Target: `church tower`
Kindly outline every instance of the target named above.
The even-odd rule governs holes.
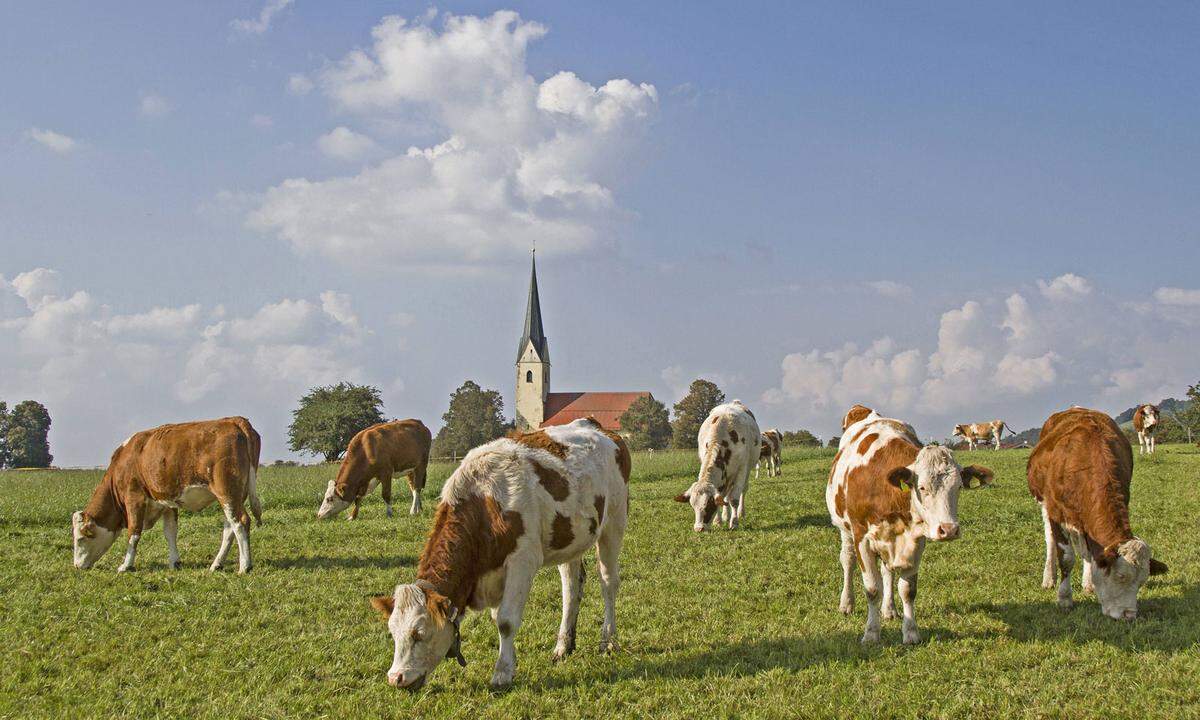
[[[519,343],[516,367],[516,425],[519,430],[538,429],[545,419],[545,411],[550,382],[550,363],[547,340],[544,334],[536,274],[536,257],[534,257],[523,334]]]

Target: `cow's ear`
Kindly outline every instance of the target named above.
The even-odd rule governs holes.
[[[965,466],[962,471],[963,488],[972,489],[971,480],[977,480],[976,487],[981,487],[987,485],[991,485],[994,478],[994,473],[988,468],[976,465]]]
[[[690,502],[687,493],[681,493],[673,498],[675,502],[684,503]]]
[[[1119,553],[1119,547],[1120,543],[1113,543],[1108,546],[1103,548],[1102,552],[1095,556],[1094,560],[1097,566],[1101,568],[1109,568],[1115,563]]]
[[[94,538],[96,534],[96,525],[93,519],[84,514],[83,517],[84,522],[81,524],[80,531],[81,535],[88,538]]]
[[[1168,565],[1154,558],[1150,558],[1149,573],[1151,576],[1155,575],[1159,575],[1167,573],[1169,569]]]
[[[442,626],[449,618],[452,607],[449,598],[431,589],[425,589],[426,607],[437,626]]]
[[[370,604],[378,611],[385,621],[389,619],[394,609],[395,599],[391,594],[386,596],[374,596],[370,598]]]
[[[907,467],[898,467],[889,472],[887,479],[889,483],[899,488],[903,488],[907,485],[910,489],[913,485],[913,480],[914,476],[911,470]]]

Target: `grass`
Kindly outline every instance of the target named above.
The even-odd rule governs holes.
[[[316,522],[315,511],[331,467],[263,468],[260,481],[267,524],[251,533],[256,569],[247,577],[206,572],[220,537],[215,510],[181,518],[182,571],[168,571],[161,530],[149,531],[140,548],[137,573],[117,575],[124,539],[89,573],[71,568],[69,513],[82,506],[101,473],[92,471],[0,472],[0,718],[179,717],[680,717],[1195,717],[1200,699],[1200,580],[1195,520],[1200,516],[1200,453],[1175,445],[1135,464],[1133,527],[1172,569],[1143,588],[1140,620],[1128,625],[1103,619],[1090,595],[1067,613],[1056,608],[1052,591],[1041,590],[1042,532],[1036,507],[1024,485],[1025,450],[963,452],[959,460],[990,465],[998,486],[961,496],[962,540],[928,548],[922,568],[918,618],[925,642],[913,648],[901,647],[899,621],[885,621],[881,646],[860,647],[865,599],[851,618],[836,612],[840,579],[837,533],[829,525],[823,498],[831,451],[787,450],[782,477],[751,482],[747,525],[735,532],[692,533],[690,509],[669,500],[689,483],[698,465],[691,453],[636,454],[618,610],[621,651],[608,658],[597,653],[601,601],[590,560],[577,653],[559,666],[549,662],[560,611],[558,574],[551,568],[539,573],[518,639],[518,676],[512,690],[494,695],[487,688],[498,642],[488,615],[471,615],[464,624],[465,670],[445,662],[418,694],[396,691],[384,682],[392,643],[366,599],[412,578],[431,514],[387,520],[377,494],[365,502],[359,522]],[[440,485],[452,468],[441,464],[430,472],[431,489]]]

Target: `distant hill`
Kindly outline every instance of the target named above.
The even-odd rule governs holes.
[[[1003,446],[1016,447],[1020,447],[1027,444],[1031,447],[1037,444],[1040,434],[1040,427],[1033,427],[1016,434],[1016,435],[1005,438],[1002,442]]]
[[[1174,412],[1184,410],[1188,405],[1188,401],[1183,401],[1173,398],[1168,398],[1160,401],[1157,405],[1162,412]],[[1131,422],[1138,406],[1134,406],[1121,413],[1114,418],[1118,425],[1124,425]]]

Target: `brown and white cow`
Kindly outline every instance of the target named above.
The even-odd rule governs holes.
[[[1109,415],[1085,408],[1074,408],[1052,415],[1042,427],[1040,438],[1026,465],[1030,492],[1041,505],[1046,543],[1043,588],[1057,587],[1058,604],[1065,608],[1073,607],[1071,577],[1076,554],[1083,560],[1083,589],[1095,591],[1104,615],[1114,619],[1133,620],[1137,615],[1137,592],[1149,576],[1166,572],[1168,566],[1152,558],[1149,545],[1131,533],[1128,510],[1133,464],[1131,444]]]
[[[868,614],[862,641],[867,644],[880,640],[880,615],[887,619],[894,617],[892,578],[896,572],[903,609],[903,642],[908,645],[920,641],[915,615],[918,568],[926,541],[954,540],[961,535],[956,508],[960,489],[976,479],[985,484],[991,481],[992,471],[978,466],[960,467],[949,449],[941,446],[922,446],[910,425],[867,410],[845,428],[830,474],[826,498],[832,524],[840,530],[843,577],[840,610],[848,614],[853,611],[852,568],[857,559],[868,601]]]
[[[1152,454],[1156,443],[1155,434],[1159,426],[1159,410],[1156,406],[1148,404],[1138,406],[1133,417],[1133,427],[1139,439],[1139,454]]]
[[[766,462],[768,469],[768,477],[775,477],[781,475],[782,434],[776,429],[770,429],[761,433],[761,444],[758,462],[755,467],[755,479],[759,478],[759,466]]]
[[[712,520],[719,508],[721,512],[721,521],[727,523],[729,529],[735,529],[745,514],[745,495],[748,489],[749,477],[757,462],[760,450],[760,432],[754,415],[738,400],[715,406],[702,424],[698,433],[698,453],[701,463],[698,479],[684,492],[674,498],[678,502],[690,504],[694,511],[693,530],[702,532]]]
[[[965,439],[968,443],[969,449],[974,450],[977,443],[982,444],[991,441],[995,451],[1000,449],[1003,430],[1007,428],[1011,434],[1015,434],[1003,420],[995,420],[984,423],[960,424],[955,426],[953,435]]]
[[[501,644],[491,683],[494,688],[511,683],[516,667],[514,639],[522,620],[524,608],[536,571],[546,565],[558,565],[562,583],[563,614],[553,658],[561,661],[575,649],[576,627],[584,576],[583,555],[591,546],[596,548],[604,612],[600,643],[602,652],[613,648],[616,637],[615,605],[619,582],[619,556],[627,520],[630,453],[620,437],[604,430],[591,418],[490,442],[469,452],[444,486],[431,531],[419,561],[415,582],[398,585],[391,596],[374,597],[371,603],[386,617],[394,642],[394,660],[386,676],[393,686],[417,690],[443,658],[454,658],[465,665],[459,647],[458,628],[466,609],[492,608]]]
[[[222,505],[224,528],[221,546],[210,568],[214,572],[222,567],[235,537],[238,545],[240,574],[252,569],[249,542],[249,518],[245,511],[247,501],[258,516],[262,508],[256,494],[257,434],[244,417],[166,425],[134,434],[113,453],[109,467],[84,510],[72,514],[74,565],[86,570],[108,551],[123,526],[130,534],[125,558],[117,571],[133,570],[140,535],[162,517],[171,568],[181,567],[177,549],[178,507],[197,512],[215,501]]]
[[[429,430],[419,419],[409,419],[377,424],[360,431],[352,438],[335,479],[330,480],[317,515],[318,519],[330,519],[353,504],[350,520],[356,519],[362,499],[379,485],[386,508],[386,515],[392,518],[392,476],[397,473],[407,473],[408,485],[412,494],[411,515],[419,514],[422,509],[421,495],[426,483],[426,476],[432,436]]]

